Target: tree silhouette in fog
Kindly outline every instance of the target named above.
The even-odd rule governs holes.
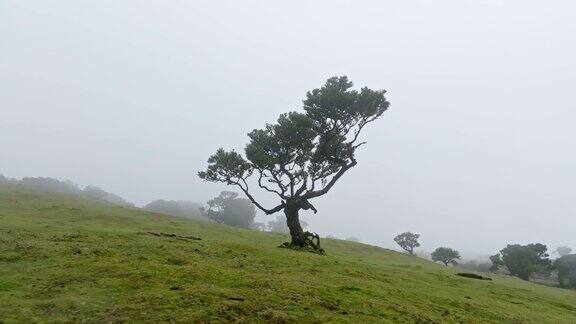
[[[524,280],[529,280],[534,273],[550,271],[551,262],[548,257],[546,245],[536,243],[534,244],[522,245],[518,244],[508,245],[497,254],[489,257],[493,264],[491,271],[497,271],[500,267],[504,267],[509,271],[511,275],[516,276]]]
[[[405,232],[398,235],[394,238],[394,240],[399,246],[413,256],[413,252],[414,248],[421,246],[418,240],[420,236],[420,235],[409,232]]]
[[[304,112],[291,112],[280,115],[275,124],[268,124],[262,129],[256,129],[248,134],[250,141],[245,148],[245,157],[234,151],[226,151],[220,147],[208,160],[208,169],[199,173],[199,177],[207,181],[223,183],[236,186],[261,210],[269,215],[284,210],[292,241],[284,245],[288,247],[310,250],[322,253],[319,235],[309,232],[304,232],[299,220],[299,211],[307,210],[317,211],[310,201],[329,192],[335,184],[346,172],[357,164],[355,153],[365,142],[360,141],[360,134],[366,125],[376,120],[388,109],[389,103],[385,98],[385,90],[375,91],[365,87],[359,90],[352,90],[353,83],[346,76],[329,78],[322,87],[308,92],[303,102]],[[255,184],[262,190],[275,195],[281,200],[274,208],[266,208],[255,199],[249,186]]]
[[[455,265],[457,265],[457,261],[461,258],[459,252],[450,248],[442,247],[440,247],[436,249],[436,250],[432,252],[431,256],[433,261],[438,262],[442,262],[446,267],[450,264]]]
[[[238,198],[238,193],[229,191],[222,191],[219,196],[212,199],[207,202],[209,208],[205,210],[206,216],[214,221],[232,226],[240,227],[250,229],[255,229],[256,227],[254,220],[256,213],[255,207],[248,199]]]

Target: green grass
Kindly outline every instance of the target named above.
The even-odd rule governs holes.
[[[557,323],[576,323],[576,292],[539,285],[504,276],[492,276],[494,281],[483,281],[455,276],[456,271],[415,257],[363,244],[336,240],[323,240],[327,256],[276,248],[288,238],[283,235],[250,231],[171,217],[54,194],[37,192],[11,185],[0,185],[0,322],[154,322],[165,321],[188,322],[234,321],[241,322],[376,322]],[[147,231],[176,233],[201,237],[201,241],[152,236]]]

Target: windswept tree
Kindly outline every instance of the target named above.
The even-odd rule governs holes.
[[[413,255],[413,249],[420,246],[420,243],[418,241],[420,235],[409,232],[404,232],[404,233],[397,235],[394,239],[394,240],[399,246],[410,254]]]
[[[495,271],[504,266],[509,271],[511,275],[516,276],[524,280],[529,280],[532,275],[536,273],[544,273],[550,270],[551,262],[548,257],[546,244],[534,243],[536,244],[520,245],[518,244],[508,245],[497,254],[489,257],[493,264],[492,270]]]
[[[256,129],[248,134],[250,141],[245,148],[245,157],[234,151],[226,151],[221,148],[208,159],[208,169],[198,174],[203,180],[237,186],[251,200],[254,205],[267,214],[284,211],[291,236],[291,242],[285,245],[295,248],[310,248],[315,251],[322,252],[319,236],[303,230],[299,220],[299,211],[307,210],[317,211],[311,200],[327,194],[344,174],[357,164],[356,155],[357,148],[366,143],[360,140],[360,135],[365,126],[376,120],[387,110],[389,103],[385,98],[385,90],[372,90],[365,87],[359,90],[352,90],[353,83],[345,76],[329,78],[323,87],[308,92],[303,103],[304,113],[292,112],[280,115],[275,124],[268,124],[262,129]],[[266,208],[255,199],[249,186],[255,183],[260,189],[277,196],[280,200],[279,204],[272,208]]]
[[[456,265],[459,263],[457,261],[461,258],[459,252],[450,248],[442,247],[440,247],[436,249],[436,250],[432,252],[431,256],[433,261],[438,262],[442,262],[447,267],[449,264]]]

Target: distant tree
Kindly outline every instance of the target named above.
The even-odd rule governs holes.
[[[360,239],[356,237],[349,237],[344,240],[348,241],[355,242],[360,242]]]
[[[556,252],[560,257],[568,255],[572,253],[572,248],[565,246],[561,246],[556,249]]]
[[[384,96],[385,90],[374,91],[365,87],[359,90],[352,90],[353,83],[344,76],[329,78],[322,87],[308,92],[303,103],[304,113],[292,112],[280,115],[276,124],[269,124],[263,129],[256,129],[249,133],[250,142],[245,149],[246,159],[234,151],[226,151],[219,149],[208,160],[208,170],[197,173],[200,178],[212,182],[219,182],[239,187],[242,191],[256,206],[267,214],[284,211],[292,240],[284,246],[298,249],[305,248],[322,253],[319,235],[303,231],[299,218],[299,211],[304,210],[317,211],[310,201],[328,193],[335,184],[346,172],[357,164],[355,151],[366,142],[360,142],[360,134],[366,125],[376,120],[387,110],[389,105]],[[279,196],[280,202],[275,208],[267,209],[257,202],[250,192],[248,185],[249,179],[253,174],[260,189]]]
[[[276,219],[273,221],[269,221],[267,225],[267,229],[272,232],[274,232],[288,234],[290,233],[289,227],[287,225],[286,217],[283,215],[277,215]],[[301,225],[304,231],[308,226],[308,223],[304,220],[300,220]]]
[[[494,265],[494,269],[498,269],[498,267],[503,266],[509,271],[511,275],[516,276],[524,280],[529,280],[532,275],[536,273],[549,271],[551,265],[551,261],[548,257],[546,244],[535,243],[537,244],[519,245],[520,244],[509,245],[500,251],[500,254],[495,255],[490,258]]]
[[[420,235],[409,232],[404,232],[404,233],[397,235],[394,239],[394,240],[399,246],[413,256],[413,252],[414,248],[421,246],[420,245],[418,241]]]
[[[168,215],[188,218],[205,221],[210,221],[204,214],[202,208],[202,204],[194,202],[188,201],[169,201],[160,199],[151,202],[142,208],[151,211]]]
[[[456,265],[458,264],[457,260],[461,259],[459,252],[450,248],[443,247],[439,247],[431,254],[432,260],[436,262],[441,262],[446,266],[450,265],[448,264]]]
[[[238,198],[237,199],[238,193],[227,191],[222,191],[219,196],[214,198],[207,202],[209,207],[206,211],[206,216],[214,221],[232,226],[240,227],[250,229],[255,229],[256,227],[254,220],[256,213],[254,205],[248,199]]]
[[[554,261],[554,267],[558,274],[558,279],[560,287],[571,288],[576,288],[576,254],[572,254],[568,255],[564,255]]]
[[[497,272],[500,268],[504,266],[504,262],[503,262],[500,254],[496,254],[491,256],[490,255],[491,267],[488,269],[492,272]]]

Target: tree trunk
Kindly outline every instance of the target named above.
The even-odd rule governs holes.
[[[301,201],[288,201],[284,210],[286,216],[287,224],[290,231],[291,239],[291,243],[284,243],[282,246],[293,248],[297,250],[306,250],[324,255],[324,251],[320,246],[320,237],[318,234],[309,232],[308,231],[304,232],[301,226],[299,218],[299,210],[306,209]]]
[[[299,208],[290,208],[286,207],[284,211],[286,216],[287,224],[290,231],[291,239],[291,244],[294,246],[303,247],[307,245],[306,238],[305,234],[301,226],[299,219]]]

